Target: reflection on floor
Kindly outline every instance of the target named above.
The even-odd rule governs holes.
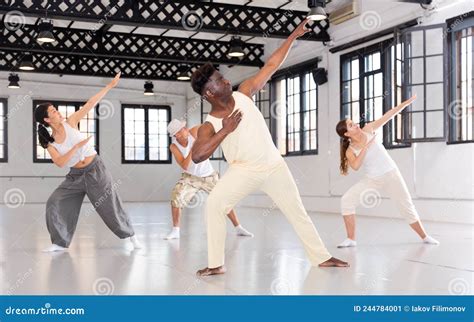
[[[363,294],[472,294],[474,265],[473,261],[472,226],[466,225],[426,222],[425,226],[430,233],[441,242],[440,246],[423,245],[402,219],[358,217],[358,245],[356,249],[337,249],[336,245],[344,238],[342,217],[332,214],[310,214],[332,255],[350,262],[351,268],[341,269],[311,267],[292,228],[279,211],[259,208],[238,208],[238,214],[243,225],[255,234],[254,238],[236,237],[229,221],[226,251],[227,274],[215,277],[197,278],[194,272],[207,264],[205,223],[202,208],[186,209],[183,216],[180,240],[165,241],[161,237],[168,232],[170,221],[168,203],[127,203],[126,208],[132,216],[137,235],[145,247],[132,252],[128,243],[115,237],[95,213],[90,211],[90,204],[84,204],[75,237],[69,251],[64,253],[48,254],[40,252],[50,244],[44,217],[44,205],[34,204],[12,209],[0,205],[0,281],[2,294],[229,294],[237,295],[254,294]]]

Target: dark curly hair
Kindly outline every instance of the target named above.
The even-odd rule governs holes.
[[[193,89],[197,94],[202,95],[203,95],[203,90],[205,86],[214,72],[216,72],[216,70],[212,64],[211,63],[207,63],[203,65],[192,74],[191,79],[191,85]]]

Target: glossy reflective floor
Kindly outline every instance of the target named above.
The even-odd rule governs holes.
[[[128,243],[115,237],[91,209],[89,204],[84,205],[75,238],[68,252],[52,254],[40,252],[50,244],[43,213],[44,205],[36,204],[12,208],[0,206],[0,279],[2,294],[223,294],[241,295],[246,294],[435,294],[473,294],[473,226],[467,225],[426,222],[425,227],[442,244],[438,246],[424,245],[402,220],[358,217],[358,247],[354,249],[337,249],[336,245],[344,238],[342,217],[332,214],[310,214],[332,255],[350,262],[351,268],[341,269],[311,267],[294,232],[280,212],[257,208],[238,208],[237,212],[243,225],[255,234],[254,238],[236,237],[229,221],[226,251],[228,274],[198,279],[195,275],[196,270],[206,266],[206,235],[202,208],[186,209],[183,214],[180,240],[165,241],[161,237],[169,230],[170,222],[168,203],[127,203],[126,208],[132,217],[137,235],[145,247],[132,252]]]

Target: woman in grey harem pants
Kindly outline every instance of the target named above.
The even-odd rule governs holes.
[[[117,189],[120,181],[114,183],[111,175],[92,145],[88,144],[90,137],[84,139],[78,129],[79,121],[88,114],[91,109],[104,97],[106,93],[118,83],[121,74],[117,74],[113,81],[97,94],[87,101],[85,105],[65,120],[61,114],[51,103],[44,103],[37,106],[35,110],[35,118],[38,123],[38,136],[41,146],[48,150],[54,163],[60,167],[68,166],[71,168],[65,179],[49,198],[46,205],[46,217],[47,227],[51,236],[52,246],[45,251],[61,251],[69,247],[76,227],[83,200],[86,194],[96,210],[109,229],[120,238],[129,238],[135,248],[141,248],[140,244],[135,236],[129,217],[124,210]],[[52,135],[50,135],[46,127],[52,127]]]

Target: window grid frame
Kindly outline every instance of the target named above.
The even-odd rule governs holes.
[[[467,19],[463,19],[461,24],[457,23],[455,27],[448,30],[447,36],[448,48],[447,54],[448,58],[448,70],[456,70],[456,73],[450,73],[450,77],[448,78],[449,90],[449,101],[447,117],[448,119],[448,133],[447,144],[459,144],[474,143],[474,133],[471,134],[472,139],[466,139],[458,138],[458,134],[459,128],[458,122],[462,124],[462,117],[459,121],[449,113],[452,102],[459,100],[458,95],[460,89],[457,88],[459,78],[462,76],[458,74],[458,67],[461,69],[458,58],[463,55],[461,51],[457,51],[458,46],[457,39],[457,35],[460,34],[462,40],[462,32],[467,29],[472,28],[471,35],[466,36],[465,38],[471,37],[472,42],[471,47],[474,55],[474,13],[470,12]],[[459,21],[459,16],[446,20],[448,26],[452,23]],[[471,111],[471,131],[474,131],[474,111]],[[474,86],[474,78],[471,81],[473,88]],[[466,106],[466,109],[473,109],[473,107]],[[452,111],[455,116],[458,111]],[[474,92],[474,88],[470,89]],[[472,72],[473,76],[474,77],[474,72]],[[466,84],[466,85],[468,89],[468,84]]]
[[[286,102],[285,107],[286,127],[285,131],[286,135],[286,153],[282,156],[291,156],[318,155],[319,149],[319,135],[318,131],[319,129],[318,125],[319,115],[319,92],[317,83],[314,90],[316,95],[315,108],[310,110],[306,105],[305,94],[310,95],[311,89],[306,89],[305,77],[308,73],[310,78],[312,76],[312,67],[317,68],[317,64],[308,64],[306,68],[300,68],[294,73],[289,72],[284,78],[286,79],[286,94],[285,92]],[[295,115],[299,113],[299,130],[296,132],[293,126],[293,132],[289,134],[289,111],[288,113],[289,105],[288,107],[289,97],[294,98],[295,96],[299,96],[299,100],[300,108],[298,113],[292,113],[291,115]],[[314,109],[316,113],[316,127],[312,130],[310,121],[310,126],[308,130],[304,130],[304,117],[306,113],[310,114]],[[311,137],[309,140],[310,148],[305,150],[304,148],[305,138],[305,132],[310,136],[311,131],[315,131],[316,135],[316,149],[311,149]],[[289,135],[294,133],[294,141],[295,143],[297,134],[299,137],[299,151],[289,151]],[[296,78],[299,78],[299,87],[297,93],[293,88],[293,93],[289,94],[289,82]]]
[[[393,37],[379,42],[350,52],[340,56],[340,120],[346,118],[344,111],[345,105],[349,106],[351,119],[353,118],[352,104],[356,103],[359,107],[359,118],[358,122],[361,122],[366,113],[365,108],[365,86],[364,77],[370,76],[378,73],[382,73],[382,113],[385,113],[392,108],[392,98],[393,100],[392,86],[393,82],[392,77],[386,77],[391,74],[391,47],[396,43]],[[391,149],[408,148],[412,144],[400,141],[399,144],[393,144],[390,137],[393,130],[394,130],[390,121],[382,128],[383,134],[383,144],[386,149]],[[358,100],[353,101],[350,94],[350,101],[344,102],[344,85],[347,83],[351,84],[354,80],[358,80],[359,84],[359,96]],[[365,72],[365,57],[379,51],[380,53],[380,68],[376,71]],[[352,72],[352,62],[357,58],[359,66],[358,71],[359,74],[357,78],[354,78]],[[344,64],[348,62],[351,64],[349,71],[349,78],[345,81],[343,77]],[[352,94],[352,87],[348,91]],[[402,121],[404,117],[404,113],[402,111]],[[376,96],[369,98],[373,100]]]
[[[385,112],[401,103],[406,95],[406,89],[404,81],[404,69],[405,65],[404,56],[404,44],[399,41],[400,31],[396,30],[393,42],[389,49],[391,54],[385,57],[386,67],[386,72],[390,75],[386,78],[383,78],[389,80],[388,84],[384,82],[386,87],[390,89],[385,91],[388,99],[385,105],[384,103]],[[383,129],[384,137],[384,145],[386,149],[392,149],[409,148],[412,144],[403,140],[405,128],[404,125],[405,119],[408,117],[404,110],[402,112],[389,121]],[[398,55],[397,45],[401,45],[400,54],[401,58]],[[397,132],[399,128],[401,132],[401,137],[397,139]],[[400,84],[398,82],[398,73],[400,72]],[[398,67],[398,61],[400,64],[400,71]],[[400,91],[400,97],[398,97],[398,91]]]
[[[271,134],[273,140],[275,141],[274,131],[273,130],[275,121],[272,116],[272,82],[270,81],[265,84],[265,85],[263,89],[257,92],[254,96],[254,102],[257,107],[262,114],[265,121],[269,120],[267,125]],[[268,102],[268,116],[264,115],[263,110],[262,112],[263,105],[261,104],[266,102]],[[267,98],[263,98],[263,94],[262,90],[264,90],[268,92]]]
[[[3,135],[3,144],[1,144],[3,147],[3,157],[0,158],[0,163],[8,163],[8,99],[6,98],[0,97],[0,102],[2,106],[2,120],[0,120],[0,122],[3,122],[3,129],[1,134],[0,135]]]
[[[446,24],[435,24],[435,25],[412,27],[401,32],[401,41],[404,45],[404,62],[405,66],[404,75],[404,99],[408,98],[411,94],[410,88],[417,86],[423,86],[423,110],[417,111],[412,111],[412,107],[408,107],[403,112],[406,116],[404,120],[403,131],[405,137],[401,140],[406,143],[429,142],[445,142],[447,138],[448,119],[446,110],[448,93],[446,89],[446,84],[445,75],[447,75],[446,64],[447,42],[446,37],[444,37],[442,46],[443,52],[440,54],[426,54],[426,37],[426,31],[433,29],[442,29],[444,34],[446,34]],[[442,56],[443,66],[443,74],[442,81],[430,82],[426,81],[427,70],[426,65],[427,58],[436,57]],[[427,109],[427,85],[434,85],[437,84],[442,84],[443,92],[443,99],[442,108],[438,109]],[[442,136],[436,137],[431,137],[427,136],[427,114],[434,112],[441,112],[443,119],[441,123],[443,127],[443,132]],[[417,32],[422,30],[423,40],[423,46],[422,55],[414,56],[409,55],[410,46],[407,46],[407,42],[411,44],[412,32]],[[412,83],[411,77],[412,75],[411,62],[415,59],[423,59],[423,81],[419,83]],[[412,138],[413,120],[412,115],[423,113],[423,137]]]
[[[166,110],[167,114],[167,118],[166,123],[169,124],[171,120],[171,107],[168,105],[161,105],[139,104],[122,104],[121,107],[121,164],[171,164],[172,162],[171,153],[169,149],[171,144],[171,138],[166,132],[168,143],[166,149],[168,158],[165,160],[150,160],[149,157],[150,154],[149,149],[149,115],[148,111],[151,109],[162,110]],[[144,109],[144,135],[145,141],[144,156],[144,160],[127,160],[125,157],[125,109]]]

